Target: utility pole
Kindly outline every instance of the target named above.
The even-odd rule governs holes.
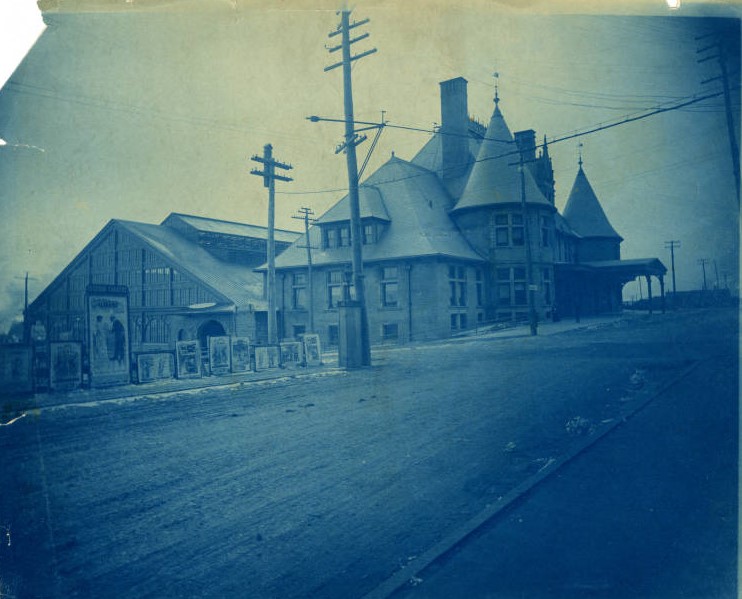
[[[528,301],[530,332],[532,336],[538,335],[538,320],[535,305],[535,285],[533,281],[533,276],[532,253],[530,242],[530,230],[526,200],[525,183],[525,167],[522,153],[521,152],[519,169],[520,173],[521,195],[521,205],[523,217],[524,235],[526,258],[526,276],[528,288]]]
[[[341,49],[342,53],[342,61],[325,68],[325,72],[343,66],[345,132],[345,140],[336,153],[344,149],[346,156],[349,186],[350,218],[352,257],[353,285],[361,313],[361,362],[364,367],[370,365],[370,349],[362,257],[362,233],[360,213],[358,183],[358,169],[355,147],[366,138],[358,135],[354,130],[354,121],[351,70],[352,62],[376,52],[376,48],[351,56],[351,45],[368,37],[368,32],[351,39],[350,31],[369,22],[368,18],[357,22],[349,23],[350,9],[346,8],[340,11],[341,21],[336,30],[329,33],[328,37],[341,36],[341,44],[327,49],[331,53]]]
[[[268,265],[267,282],[268,316],[268,344],[275,344],[277,331],[276,314],[275,253],[274,227],[275,215],[275,180],[289,182],[293,179],[289,177],[276,174],[275,169],[289,170],[293,168],[291,165],[279,162],[273,159],[271,144],[265,144],[263,156],[253,155],[250,160],[263,164],[263,171],[255,168],[250,171],[251,174],[263,177],[264,184],[269,190],[267,257]]]
[[[23,344],[30,344],[30,333],[31,329],[28,314],[28,296],[29,298],[28,286],[29,280],[38,280],[30,276],[28,272],[26,272],[24,277],[16,277],[14,278],[24,280],[24,298],[23,321]]]
[[[665,241],[665,248],[670,249],[671,253],[671,266],[673,289],[673,295],[677,294],[676,293],[676,278],[675,273],[674,250],[677,246],[678,249],[681,245],[681,242],[677,240],[671,240],[669,241]]]
[[[308,277],[308,292],[309,296],[308,307],[309,313],[308,328],[310,333],[314,333],[314,304],[313,281],[312,249],[309,234],[309,226],[310,220],[315,220],[310,217],[314,214],[310,208],[306,207],[299,208],[300,215],[294,215],[292,218],[304,221],[305,236],[306,242],[305,247],[307,251]]]
[[[726,61],[726,56],[723,38],[720,35],[715,42],[703,48],[697,49],[697,54],[701,54],[710,50],[716,50],[716,54],[709,55],[696,61],[700,63],[714,59],[718,59],[721,75],[707,79],[700,83],[705,84],[721,79],[725,103],[726,116],[732,163],[737,195],[738,205],[740,201],[740,164],[739,149],[737,143],[737,136],[735,132],[734,117],[730,92],[729,76]],[[697,41],[717,35],[715,32],[695,37]]]
[[[719,275],[716,258],[715,260],[714,258],[713,262],[715,274],[716,284],[715,289],[719,290],[720,286]]]
[[[703,291],[707,291],[706,269],[706,265],[709,261],[710,260],[706,258],[702,258],[697,260],[697,263],[702,266],[703,276]]]

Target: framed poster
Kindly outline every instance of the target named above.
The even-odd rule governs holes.
[[[231,337],[231,354],[232,372],[246,372],[251,370],[250,355],[250,340],[246,337]]]
[[[254,346],[255,360],[255,367],[256,371],[264,370],[272,368],[278,368],[280,365],[280,347],[276,345],[268,345],[264,346]]]
[[[137,363],[138,381],[141,383],[151,382],[159,380],[170,379],[174,377],[174,357],[172,353],[168,352],[151,353],[139,354],[137,357]]]
[[[125,384],[130,382],[129,340],[128,296],[125,291],[101,289],[89,286],[87,299],[88,315],[88,347],[91,385],[95,387]]]
[[[70,390],[79,388],[81,382],[82,372],[82,350],[80,342],[54,342],[50,344],[50,388],[54,390]]]
[[[32,351],[30,347],[18,345],[4,345],[0,347],[0,395],[4,394],[20,392],[31,392],[33,388],[32,365]]]
[[[303,336],[304,352],[307,366],[316,366],[322,364],[322,359],[320,339],[318,334],[308,333]]]
[[[184,379],[191,378],[201,378],[201,369],[200,348],[197,340],[176,341],[176,351],[177,373],[178,378]]]
[[[214,375],[221,375],[229,373],[231,364],[230,357],[230,336],[208,337],[210,373]]]
[[[283,342],[280,345],[281,365],[286,368],[297,368],[303,364],[303,343],[295,341]]]

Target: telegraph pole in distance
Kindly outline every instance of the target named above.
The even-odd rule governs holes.
[[[706,270],[705,266],[709,261],[710,260],[706,258],[702,258],[697,260],[697,263],[702,266],[703,276],[703,291],[707,290]]]
[[[357,22],[349,23],[350,9],[340,11],[341,21],[337,28],[327,36],[331,38],[340,35],[342,40],[340,45],[328,48],[329,52],[342,51],[342,61],[325,68],[325,72],[343,66],[345,129],[345,141],[336,151],[345,150],[349,184],[350,219],[352,255],[353,284],[361,313],[361,362],[364,367],[370,365],[370,348],[362,257],[362,234],[360,213],[358,183],[358,169],[355,147],[366,137],[359,137],[354,130],[354,121],[351,70],[352,62],[376,52],[376,48],[351,56],[351,45],[368,37],[368,32],[351,39],[350,31],[369,22],[368,18]]]
[[[253,155],[251,160],[263,164],[263,171],[256,168],[251,170],[250,174],[261,176],[264,182],[264,186],[269,189],[267,255],[268,267],[267,279],[268,311],[268,344],[276,344],[277,328],[275,306],[276,306],[275,261],[274,223],[275,219],[275,180],[290,182],[292,178],[274,173],[276,168],[286,170],[293,169],[291,165],[279,162],[273,159],[271,144],[265,144],[263,156]]]
[[[676,291],[675,263],[674,258],[674,249],[681,247],[681,242],[678,240],[672,240],[668,241],[665,241],[665,248],[670,249],[671,253],[671,266],[673,289],[673,295],[675,295]]]
[[[315,220],[310,216],[314,214],[310,208],[306,207],[299,208],[300,215],[295,215],[291,217],[295,219],[303,220],[304,224],[306,243],[305,247],[307,251],[308,276],[309,310],[308,332],[314,333],[314,305],[313,280],[312,249],[309,234],[309,222]]]

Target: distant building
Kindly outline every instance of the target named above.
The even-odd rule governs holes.
[[[484,322],[527,319],[529,287],[526,274],[526,236],[528,232],[532,257],[534,303],[539,319],[620,311],[622,285],[638,276],[656,277],[663,295],[665,267],[658,259],[620,260],[621,237],[611,226],[580,164],[563,216],[554,207],[554,175],[546,142],[537,155],[534,130],[510,133],[495,97],[495,108],[487,129],[468,116],[466,79],[458,78],[441,83],[441,127],[410,162],[394,156],[364,181],[359,190],[363,235],[363,259],[371,343],[427,339],[450,335]],[[349,201],[347,195],[315,222],[306,240],[303,236],[276,259],[284,336],[296,336],[305,331],[308,324],[307,242],[313,249],[314,320],[317,331],[332,344],[338,337],[336,305],[342,297],[344,274],[351,265]],[[528,210],[522,211],[522,194]],[[520,161],[526,166],[521,176]]]
[[[44,326],[48,342],[77,341],[83,343],[84,355],[89,355],[96,331],[91,331],[89,298],[95,297],[101,306],[98,320],[103,327],[106,298],[123,298],[128,312],[125,339],[134,364],[138,353],[173,350],[177,340],[199,339],[203,349],[209,336],[230,335],[247,336],[259,342],[265,342],[267,335],[267,311],[262,276],[252,270],[266,260],[267,228],[174,213],[158,225],[112,219],[37,298],[29,307],[30,321]],[[286,248],[298,237],[296,233],[278,230],[275,234],[278,251]]]

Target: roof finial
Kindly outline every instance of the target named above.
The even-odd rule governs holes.
[[[578,163],[580,170],[582,167],[583,162],[582,157],[582,149],[583,145],[581,141],[578,144]]]
[[[494,101],[497,109],[498,106],[499,108],[499,99],[498,88],[499,72],[496,71],[492,74],[495,79],[495,94]]]

